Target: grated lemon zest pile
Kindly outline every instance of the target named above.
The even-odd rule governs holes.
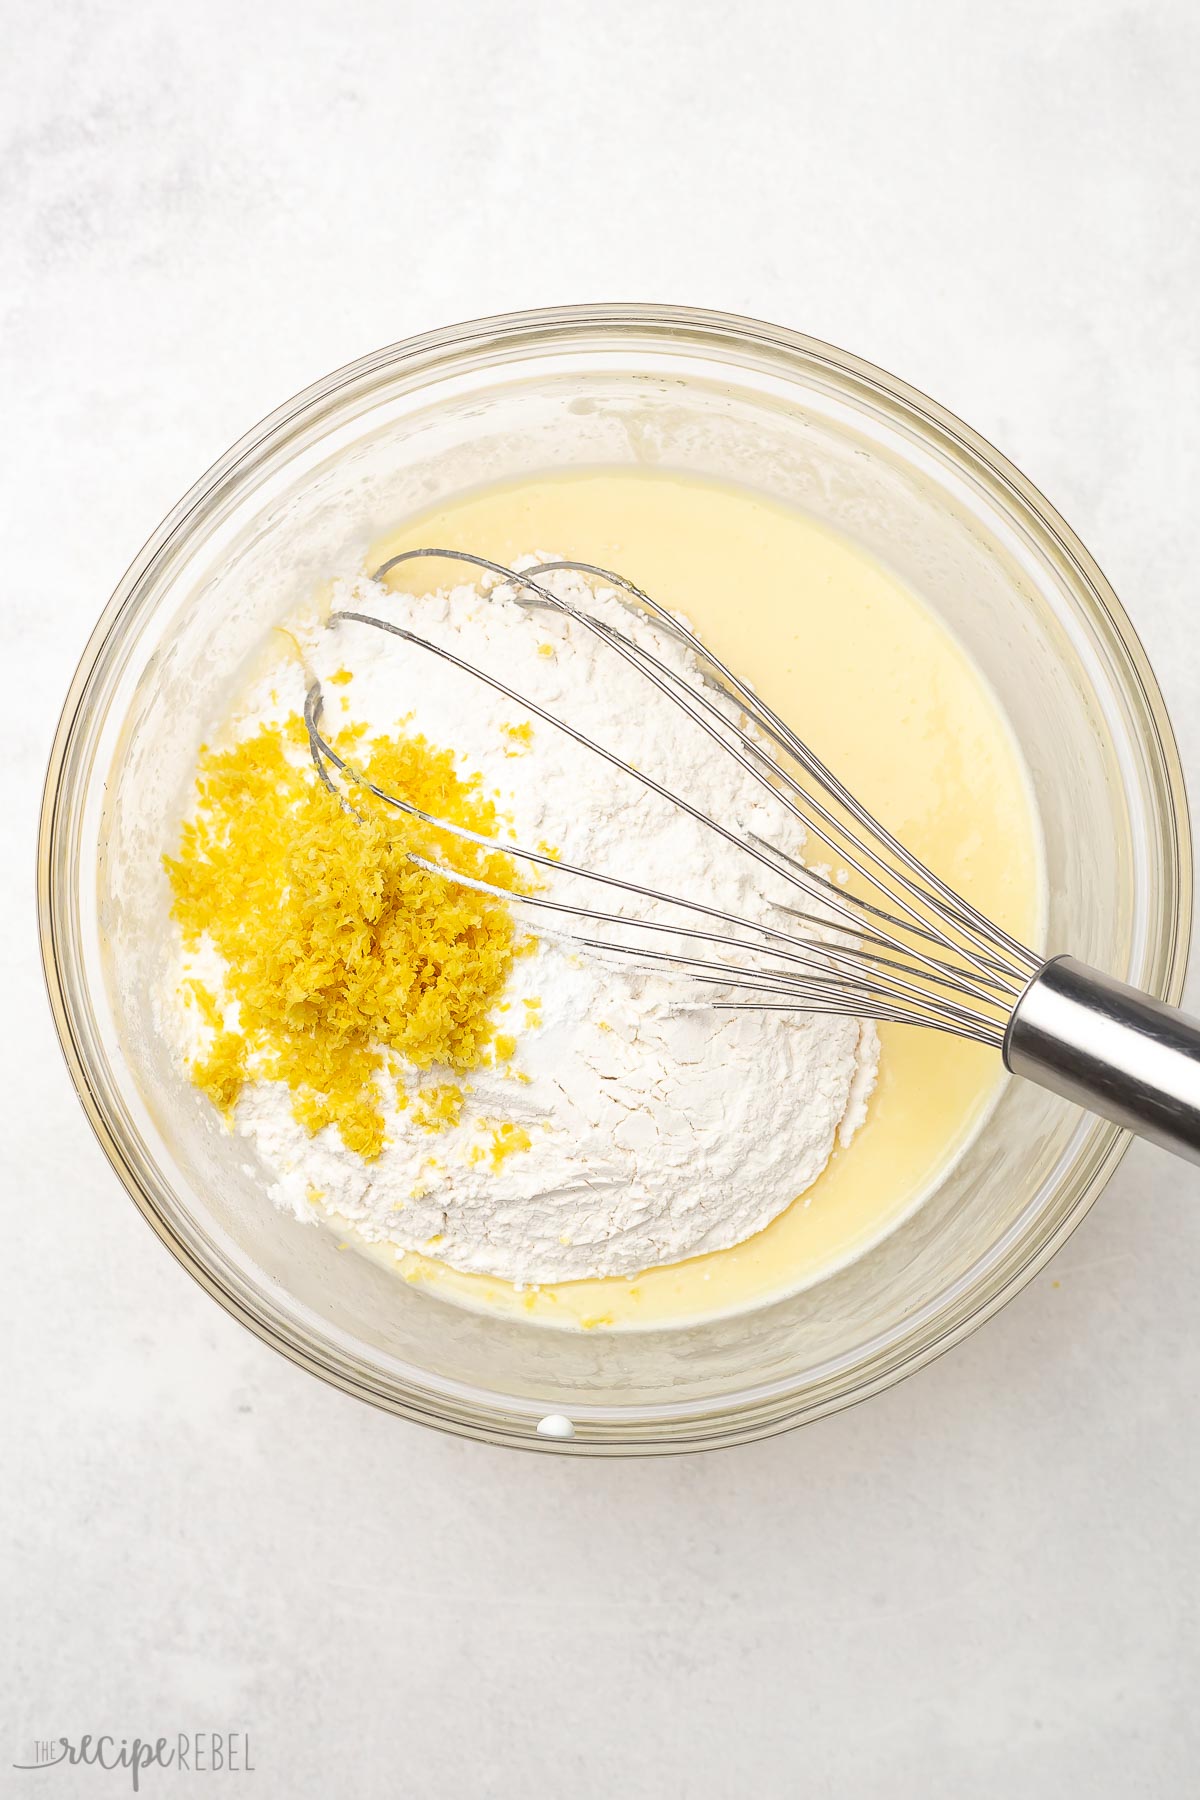
[[[498,1037],[490,1020],[516,955],[526,952],[506,903],[429,874],[406,860],[410,849],[452,863],[464,873],[517,892],[514,862],[373,802],[361,787],[353,791],[362,819],[350,815],[294,752],[308,743],[302,719],[294,714],[283,726],[266,726],[229,748],[201,751],[194,812],[182,826],[178,856],[164,858],[186,947],[195,950],[206,932],[226,964],[227,999],[236,1003],[236,1030],[203,984],[191,982],[191,996],[214,1031],[208,1051],[191,1066],[192,1079],[223,1113],[231,1113],[248,1079],[282,1080],[292,1091],[293,1115],[313,1133],[334,1124],[347,1148],[370,1160],[384,1147],[384,1121],[376,1075],[398,1057],[417,1067],[468,1071],[511,1054],[511,1037]],[[435,748],[422,736],[376,739],[353,750],[362,729],[341,733],[334,746],[377,785],[483,836],[496,836],[497,814],[478,777],[461,779],[451,752]],[[434,1131],[457,1120],[462,1091],[450,1085],[418,1096],[416,1120]]]

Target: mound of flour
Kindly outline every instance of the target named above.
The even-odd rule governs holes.
[[[872,1023],[783,1012],[719,1011],[697,1003],[712,991],[542,935],[534,954],[517,959],[499,1027],[517,1040],[511,1061],[463,1076],[405,1071],[410,1096],[453,1080],[466,1090],[460,1121],[434,1135],[419,1124],[420,1107],[397,1108],[393,1082],[379,1082],[389,1141],[377,1161],[362,1162],[330,1127],[313,1137],[293,1118],[286,1088],[258,1081],[245,1089],[234,1120],[267,1165],[277,1202],[305,1219],[324,1211],[368,1240],[432,1255],[461,1270],[488,1273],[521,1284],[629,1273],[733,1245],[760,1230],[807,1188],[862,1121],[876,1071],[879,1043]],[[295,624],[309,666],[284,661],[252,689],[232,726],[238,737],[301,710],[310,673],[322,678],[328,724],[363,722],[371,733],[417,732],[456,753],[462,774],[479,773],[510,824],[513,841],[741,915],[770,922],[786,889],[750,858],[532,714],[430,653],[362,624],[343,622],[325,629]],[[336,584],[333,603],[404,625],[494,675],[731,827],[760,834],[795,855],[804,843],[801,827],[676,707],[577,620],[519,603],[509,588],[465,585],[426,598],[397,594],[364,580]],[[569,573],[547,578],[558,594],[622,630],[699,684],[692,656],[662,629]],[[220,985],[213,954],[179,952],[164,1018],[183,1058],[203,1048],[204,1025],[176,995],[189,973]],[[645,918],[654,904],[563,877],[551,881],[550,894]],[[498,1158],[490,1150],[499,1126],[516,1125],[529,1146]]]

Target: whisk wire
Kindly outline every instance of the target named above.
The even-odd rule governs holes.
[[[411,851],[411,861],[433,874],[519,905],[636,934],[634,943],[571,932],[560,934],[581,947],[674,970],[686,981],[767,998],[713,1000],[720,1008],[802,1010],[921,1024],[995,1046],[1001,1043],[1008,1014],[1039,960],[934,876],[876,821],[775,714],[715,657],[685,625],[622,576],[589,563],[555,559],[518,572],[471,552],[423,548],[400,553],[382,564],[371,578],[378,582],[399,565],[428,557],[471,564],[529,597],[518,603],[553,608],[594,634],[704,730],[770,797],[885,899],[895,912],[837,884],[754,832],[737,832],[498,677],[403,625],[354,609],[335,610],[329,622],[368,625],[436,656],[567,736],[756,862],[766,872],[816,900],[817,914],[779,900],[775,908],[811,928],[807,937],[688,898],[495,839],[431,814],[379,786],[349,764],[322,733],[323,697],[318,680],[309,685],[304,711],[312,759],[322,783],[352,812],[357,812],[329,771],[385,804],[462,840],[722,926],[720,931],[666,919],[645,919],[537,894],[519,894]],[[703,681],[738,709],[745,722],[800,766],[867,835],[856,835],[713,696],[616,627],[563,599],[536,578],[562,570],[583,574],[619,588],[696,657]],[[766,967],[664,949],[653,941],[663,935],[773,961]]]

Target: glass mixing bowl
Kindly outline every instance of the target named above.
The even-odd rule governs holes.
[[[159,854],[172,839],[202,736],[220,716],[232,676],[290,602],[360,553],[374,532],[464,489],[540,470],[639,464],[738,481],[823,519],[892,567],[948,625],[986,674],[1012,722],[1031,774],[1047,847],[1047,948],[1064,948],[1172,1003],[1180,997],[1190,925],[1190,840],[1179,759],[1158,686],[1123,610],[1084,548],[1021,474],[943,409],[859,359],[788,331],[721,314],[640,306],[581,306],[494,318],[420,337],[369,356],[321,381],[260,424],[203,477],[154,534],[110,601],[73,681],[51,755],[38,864],[42,943],[53,1009],[72,1075],[99,1139],[130,1193],[172,1252],[230,1312],[295,1361],[352,1393],[414,1419],[505,1444],[582,1453],[662,1452],[728,1444],[774,1432],[860,1399],[927,1361],[986,1318],[1027,1280],[1075,1227],[1117,1164],[1126,1135],[1014,1080],[972,1145],[918,1212],[864,1258],[810,1290],[731,1319],[631,1333],[573,1332],[470,1312],[402,1282],[365,1257],[338,1254],[335,1233],[295,1225],[273,1208],[246,1142],[216,1130],[159,1045],[151,1006],[168,898]],[[576,1432],[567,1443],[536,1435],[544,1414],[567,1414]]]

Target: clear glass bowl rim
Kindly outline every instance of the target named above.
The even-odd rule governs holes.
[[[290,1360],[346,1391],[413,1420],[490,1442],[571,1454],[666,1453],[725,1446],[767,1436],[867,1398],[943,1353],[1009,1301],[1059,1249],[1106,1185],[1130,1141],[1128,1134],[1098,1121],[1087,1154],[1074,1162],[1042,1236],[1018,1265],[996,1269],[897,1353],[882,1358],[850,1388],[802,1397],[774,1391],[653,1419],[632,1436],[616,1419],[570,1441],[536,1438],[527,1424],[459,1393],[373,1389],[351,1360],[310,1340],[249,1294],[233,1292],[176,1232],[106,1108],[78,1030],[75,972],[63,952],[72,936],[65,922],[74,897],[58,878],[59,846],[71,823],[73,755],[96,687],[137,626],[142,605],[161,567],[291,443],[320,429],[322,421],[402,371],[425,380],[560,343],[665,346],[714,355],[725,369],[763,361],[856,397],[938,450],[1033,532],[1093,626],[1109,641],[1150,762],[1160,829],[1169,857],[1144,985],[1169,1003],[1178,1004],[1185,977],[1192,918],[1192,852],[1187,800],[1178,748],[1162,695],[1141,642],[1109,583],[1073,531],[1028,479],[986,440],[936,402],[880,368],[819,339],[740,315],[675,305],[594,303],[520,311],[460,323],[391,344],[328,374],[262,419],[204,473],[152,534],[117,586],[83,653],[66,697],[49,758],[39,830],[37,880],[40,941],[48,995],[66,1062],[89,1122],[128,1193],[174,1256],[225,1309]]]

